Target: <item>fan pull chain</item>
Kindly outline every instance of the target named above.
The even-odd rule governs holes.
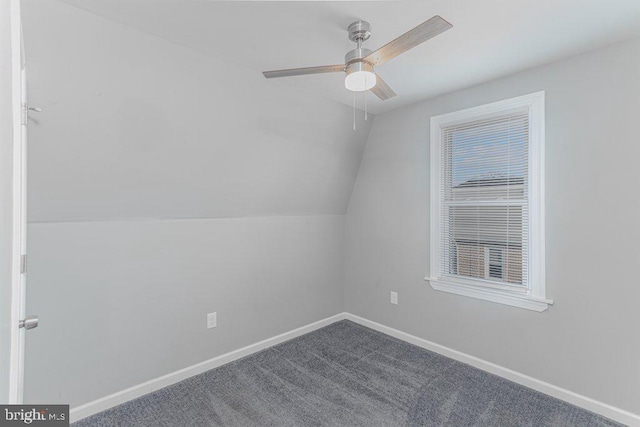
[[[353,129],[355,132],[356,128],[356,92],[353,92]]]
[[[367,92],[365,89],[364,94],[364,120],[366,123],[367,119]]]
[[[365,122],[366,122],[368,118],[367,113],[367,90],[365,90],[364,93],[364,118]],[[366,86],[366,75],[365,77],[365,88]]]

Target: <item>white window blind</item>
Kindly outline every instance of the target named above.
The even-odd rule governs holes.
[[[444,127],[441,130],[441,154],[440,229],[440,276],[460,277],[519,288],[527,288],[528,250],[528,217],[529,111],[520,109],[506,114]]]

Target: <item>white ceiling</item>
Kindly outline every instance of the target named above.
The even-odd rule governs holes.
[[[373,113],[385,112],[424,99],[523,70],[640,35],[640,0],[516,0],[343,1],[229,2],[194,0],[61,0],[67,3],[203,53],[243,66],[255,71],[342,63],[346,52],[355,46],[347,38],[346,28],[353,20],[362,19],[371,22],[373,34],[364,47],[375,49],[438,13],[454,25],[453,29],[379,67],[377,71],[397,93],[399,97],[383,102],[369,95],[368,106]],[[344,88],[341,73],[285,78],[282,82],[347,105],[353,102],[352,94]],[[266,79],[265,84],[280,84]]]

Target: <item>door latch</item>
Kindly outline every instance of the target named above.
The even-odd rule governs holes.
[[[30,315],[32,316],[27,316],[24,320],[20,320],[19,323],[19,328],[25,328],[25,330],[36,328],[38,325],[39,320],[37,315]]]

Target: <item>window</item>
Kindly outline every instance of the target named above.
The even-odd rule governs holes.
[[[431,277],[427,278],[434,289],[540,311],[545,310],[552,301],[545,298],[544,239],[544,91],[529,95],[431,118]]]

